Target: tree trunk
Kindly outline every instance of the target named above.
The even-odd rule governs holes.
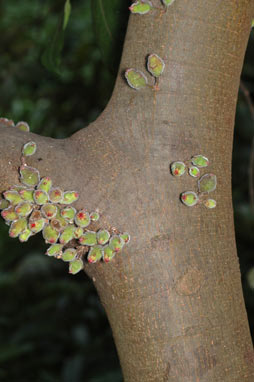
[[[108,106],[96,122],[65,140],[55,140],[2,127],[0,131],[2,159],[0,166],[0,191],[18,182],[17,170],[22,145],[31,138],[38,143],[38,153],[28,163],[40,170],[41,175],[51,176],[55,184],[67,189],[73,188],[82,194],[77,206],[92,210],[98,207],[102,215],[102,226],[114,226],[131,234],[131,243],[110,263],[86,264],[85,269],[94,282],[109,318],[126,382],[208,382],[250,382],[254,380],[253,351],[242,293],[239,267],[235,245],[231,191],[231,160],[234,117],[241,70],[252,18],[254,14],[254,3],[250,0],[209,1],[205,0],[176,0],[166,13],[156,9],[143,16],[132,15],[129,22],[120,69],[113,94]],[[214,196],[218,206],[211,211],[200,205],[188,209],[178,199],[182,191],[193,190],[196,184],[193,178],[186,176],[176,179],[169,173],[169,164],[176,160],[185,160],[196,154],[204,154],[210,161],[209,171],[217,175],[218,183]],[[165,60],[165,70],[160,79],[158,91],[148,88],[138,91],[130,89],[123,78],[122,71],[131,67],[145,71],[146,55],[156,53]],[[159,0],[152,1],[161,8]]]

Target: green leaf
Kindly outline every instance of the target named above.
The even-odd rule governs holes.
[[[102,55],[102,59],[104,63],[113,74],[117,71],[120,59],[123,42],[127,25],[129,13],[128,6],[130,1],[126,0],[112,0],[108,1],[102,0],[91,0],[92,14],[94,28],[96,41]]]
[[[63,26],[63,30],[65,30],[69,21],[71,10],[71,4],[70,0],[66,0],[64,8],[64,15]]]
[[[45,68],[49,71],[55,73],[59,75],[61,74],[60,68],[61,60],[61,55],[64,43],[64,30],[62,26],[62,19],[61,19],[52,37],[51,33],[48,37],[48,41],[47,46],[42,55],[41,60],[42,63]]]

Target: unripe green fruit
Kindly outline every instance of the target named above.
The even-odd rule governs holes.
[[[111,261],[115,255],[117,253],[113,251],[109,246],[105,246],[104,248],[103,261],[107,263]]]
[[[63,261],[68,262],[72,261],[76,258],[77,254],[77,250],[73,248],[69,248],[67,249],[63,252],[63,253],[61,257]]]
[[[22,189],[18,191],[20,192],[19,193],[22,199],[26,201],[28,201],[34,203],[33,195],[34,189]]]
[[[57,212],[57,207],[53,204],[49,203],[45,203],[47,204],[42,205],[41,210],[43,216],[47,219],[52,219],[56,216]]]
[[[41,190],[35,190],[33,194],[33,197],[36,204],[41,205],[46,204],[48,201],[48,195],[45,191]]]
[[[59,188],[52,188],[49,192],[49,198],[52,203],[62,203],[63,199],[63,191]]]
[[[53,244],[47,249],[46,254],[46,255],[51,256],[57,257],[57,258],[61,257],[63,245],[56,243],[58,244]]]
[[[195,178],[200,176],[200,172],[199,168],[195,166],[191,166],[189,169],[189,175],[190,175]]]
[[[198,167],[200,168],[207,167],[209,165],[209,161],[205,156],[201,155],[196,155],[191,158],[191,161],[193,165]]]
[[[95,211],[91,213],[90,216],[91,221],[94,221],[95,222],[99,220],[99,216],[100,217],[98,212]]]
[[[32,212],[33,208],[33,207],[30,202],[24,201],[23,201],[16,206],[15,211],[18,215],[20,217],[25,217],[29,215]]]
[[[76,227],[74,231],[74,238],[78,239],[82,236],[84,232],[82,228],[80,227]]]
[[[136,90],[139,90],[147,86],[147,79],[145,75],[140,71],[132,68],[129,69],[127,69],[125,73],[125,77],[127,81],[128,85]]]
[[[48,243],[52,244],[56,243],[59,237],[59,232],[56,230],[50,225],[45,225],[42,232],[43,236],[44,239],[46,243]]]
[[[37,233],[43,230],[44,227],[46,223],[46,219],[42,218],[35,220],[31,220],[29,219],[28,227],[32,232],[36,234]]]
[[[14,221],[18,219],[18,216],[15,210],[15,207],[11,205],[9,207],[3,210],[2,209],[1,215],[7,222],[10,221]]]
[[[110,233],[106,230],[101,230],[97,232],[97,238],[98,244],[103,245],[107,243],[109,241],[110,237]]]
[[[64,191],[63,197],[62,204],[71,204],[78,200],[79,196],[78,192],[74,191],[66,191],[65,193]]]
[[[1,199],[0,202],[0,210],[2,210],[8,208],[10,204],[10,202],[4,199]]]
[[[173,162],[170,166],[170,169],[173,176],[179,177],[183,175],[184,174],[186,170],[186,166],[183,162],[179,161],[175,161],[177,162]]]
[[[19,236],[20,243],[21,242],[26,242],[33,233],[29,228],[26,228]]]
[[[31,141],[29,142],[28,142],[23,146],[22,153],[25,156],[29,156],[33,155],[36,151],[37,147],[35,142]]]
[[[143,15],[149,12],[152,8],[152,3],[149,1],[143,2],[142,0],[138,0],[129,7],[130,12],[134,14],[138,14]]]
[[[87,259],[89,263],[95,263],[99,261],[103,256],[103,247],[99,245],[94,245],[90,250]]]
[[[185,191],[187,192],[183,192],[180,196],[180,200],[181,198],[182,203],[189,207],[195,206],[198,203],[199,199],[196,193],[192,191]]]
[[[27,122],[21,121],[16,124],[16,128],[20,129],[21,131],[28,132],[30,131],[30,128]]]
[[[66,207],[60,211],[61,215],[67,222],[72,223],[74,220],[76,212],[77,212],[75,208],[71,207]]]
[[[109,246],[114,252],[120,252],[122,249],[124,245],[125,244],[123,240],[120,236],[116,235],[115,235],[110,239]]]
[[[51,178],[47,177],[43,177],[39,183],[37,187],[38,190],[41,190],[48,194],[50,190],[52,185],[52,181]]]
[[[96,233],[92,231],[87,231],[79,238],[79,242],[81,245],[94,246],[96,243],[97,245]]]
[[[209,209],[212,209],[216,207],[216,201],[213,199],[207,199],[204,203],[205,207]]]
[[[88,212],[84,210],[81,210],[77,212],[75,216],[75,221],[76,225],[81,227],[83,228],[87,227],[90,223],[90,216]]]
[[[66,244],[71,240],[74,238],[74,234],[75,228],[73,225],[70,225],[65,228],[64,229],[60,236],[59,240],[61,244]]]
[[[5,191],[3,194],[4,198],[8,201],[14,206],[16,206],[17,205],[23,201],[20,195],[17,191]]]
[[[21,233],[27,229],[27,220],[24,218],[20,218],[12,223],[9,230],[9,236],[13,238],[14,238],[18,237]]]
[[[165,63],[164,62],[158,55],[153,53],[148,56],[147,67],[148,71],[155,77],[159,77],[163,72],[165,67]]]
[[[205,174],[199,179],[198,184],[198,188],[200,193],[209,193],[215,190],[217,185],[217,179],[216,175],[212,174]]]
[[[126,232],[123,232],[125,233],[119,235],[122,240],[123,240],[125,244],[128,244],[130,240],[130,234]]]
[[[26,185],[26,186],[30,186],[34,187],[39,183],[40,177],[39,172],[37,169],[23,165],[20,168],[20,182]]]
[[[76,274],[84,268],[84,265],[82,260],[80,259],[76,259],[78,260],[71,261],[69,264],[69,273],[74,275],[75,274]]]

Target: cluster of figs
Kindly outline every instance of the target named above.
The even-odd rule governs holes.
[[[149,12],[153,9],[157,9],[157,8],[153,6],[152,2],[149,0],[137,0],[139,1],[135,1],[129,8],[130,12],[134,14],[138,14],[143,15]],[[172,5],[175,0],[161,0],[161,1],[163,5],[166,9],[171,5]]]
[[[99,212],[95,211],[90,213],[85,209],[77,210],[71,205],[79,199],[79,194],[75,191],[67,191],[63,192],[59,187],[53,187],[52,180],[48,177],[40,177],[39,171],[35,168],[28,166],[25,162],[27,157],[33,155],[36,150],[36,142],[30,141],[23,146],[21,160],[21,165],[19,169],[20,177],[20,184],[12,187],[3,193],[3,197],[0,202],[1,215],[9,227],[9,235],[13,238],[19,238],[20,242],[25,242],[32,236],[41,231],[46,243],[50,244],[46,254],[57,258],[69,263],[69,273],[75,274],[84,268],[84,256],[87,255],[87,261],[91,263],[96,263],[102,259],[106,263],[111,261],[115,255],[121,251],[124,245],[128,243],[131,236],[127,233],[120,233],[115,230],[109,231],[105,229],[98,229]]]
[[[216,201],[213,199],[207,197],[207,195],[216,189],[217,183],[217,179],[216,175],[211,173],[207,173],[201,176],[200,169],[207,167],[209,164],[209,160],[203,155],[199,154],[194,156],[189,160],[184,162],[178,161],[171,163],[170,168],[171,174],[176,177],[180,177],[187,172],[191,176],[198,179],[197,186],[198,190],[197,192],[191,191],[186,191],[180,194],[180,199],[183,204],[189,207],[192,207],[198,204],[202,204],[207,208],[211,209],[216,207]]]
[[[163,72],[165,67],[165,64],[161,57],[154,53],[151,54],[147,56],[147,69],[149,73],[153,76],[155,80],[154,85],[148,85],[148,81],[147,78],[143,72],[139,70],[132,68],[127,69],[125,72],[125,77],[129,86],[135,90],[139,90],[144,88],[148,86],[152,87],[154,90],[158,90],[158,80],[160,76]]]

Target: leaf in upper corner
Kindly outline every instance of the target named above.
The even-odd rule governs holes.
[[[128,20],[129,12],[128,8],[129,2],[128,0],[112,0],[108,1],[102,0],[91,0],[92,14],[93,23],[95,34],[96,42],[101,52],[103,62],[113,74],[117,71],[121,55],[121,52]]]
[[[69,21],[71,10],[71,4],[70,0],[66,0],[64,7],[64,13],[59,16],[58,24],[53,34],[52,35],[52,30],[48,37],[48,43],[41,57],[41,61],[44,67],[49,71],[60,75],[61,71],[60,69],[61,61],[61,57],[62,51],[64,44],[64,33]]]
[[[64,8],[64,15],[63,26],[63,30],[65,30],[69,21],[71,10],[71,4],[70,0],[66,0]]]

